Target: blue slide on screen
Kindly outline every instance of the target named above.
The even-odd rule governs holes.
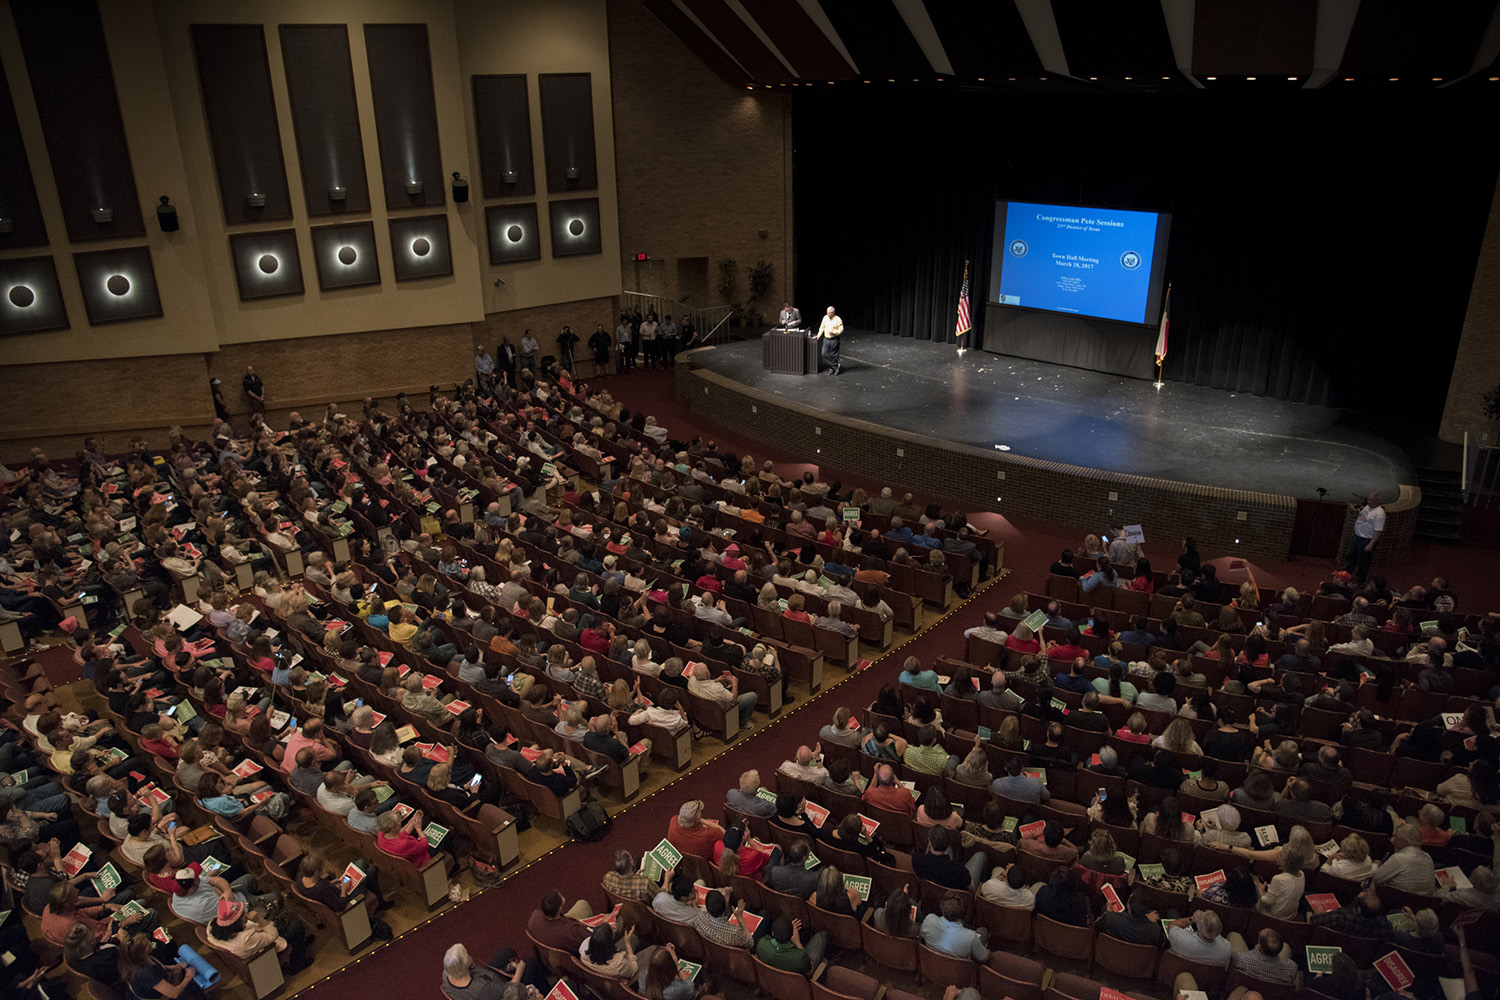
[[[1134,324],[1156,323],[1170,216],[1159,213],[1010,202],[997,205],[990,299],[997,304],[1107,319]]]

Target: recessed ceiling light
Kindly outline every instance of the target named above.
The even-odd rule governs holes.
[[[1167,76],[1163,76],[1160,78],[1164,81],[1169,81],[1171,77]]]
[[[1088,78],[1091,81],[1097,81],[1098,78],[1096,76],[1092,76]]]
[[[1431,82],[1441,82],[1445,78],[1439,77],[1433,77]]]
[[[1398,82],[1400,78],[1398,77],[1390,77],[1387,82]]]
[[[1216,76],[1209,76],[1205,78],[1208,81],[1214,81],[1218,80]]]
[[[1355,78],[1353,77],[1347,77],[1343,79],[1346,82],[1353,82]]]
[[[1288,81],[1295,82],[1298,78],[1299,77],[1293,76],[1288,76],[1287,79]]]
[[[1258,77],[1254,76],[1247,76],[1245,79],[1248,81],[1256,81]]]
[[[1130,76],[1126,76],[1125,75],[1124,80],[1128,81],[1132,81],[1134,77]]]

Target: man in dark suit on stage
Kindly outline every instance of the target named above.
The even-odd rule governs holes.
[[[801,316],[799,310],[788,302],[783,304],[783,307],[779,315],[779,325],[788,329],[796,329],[801,327]]]

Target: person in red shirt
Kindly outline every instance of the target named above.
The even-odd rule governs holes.
[[[684,855],[692,855],[713,860],[716,846],[724,835],[724,829],[716,822],[704,819],[702,815],[704,802],[695,799],[684,804],[677,815],[670,820],[666,837],[669,843]]]
[[[607,656],[613,635],[613,626],[607,622],[601,622],[582,631],[579,638],[579,644],[593,653]]]
[[[805,598],[801,593],[793,593],[788,599],[788,607],[783,613],[783,617],[796,621],[811,623],[813,617],[804,610]]]
[[[760,880],[769,868],[780,863],[780,849],[774,847],[770,855],[743,844],[744,832],[740,826],[734,825],[727,828],[722,838],[713,847],[713,861],[726,881],[729,876],[738,875],[755,880]]]
[[[710,571],[706,571],[695,581],[695,585],[701,589],[718,593],[722,592],[723,584],[721,580]]]
[[[281,765],[283,770],[289,773],[294,769],[298,752],[304,748],[310,749],[315,760],[321,765],[329,761],[339,760],[340,753],[331,740],[322,737],[323,720],[316,715],[307,720],[300,730],[292,733],[286,741],[284,756]]]
[[[724,551],[721,563],[725,568],[734,571],[748,568],[747,564],[739,557],[740,549],[736,543],[731,543]]]
[[[1080,658],[1087,660],[1092,659],[1089,651],[1081,645],[1081,634],[1075,626],[1068,628],[1064,642],[1050,647],[1047,652],[1048,659],[1071,661]]]
[[[915,815],[917,803],[909,791],[898,783],[894,770],[890,765],[880,765],[876,770],[874,777],[862,796],[863,800],[875,806],[903,813],[910,817]]]
[[[1017,624],[1008,637],[1005,644],[1006,648],[1029,654],[1035,655],[1041,651],[1041,644],[1037,641],[1031,628],[1024,623]]]
[[[527,933],[544,946],[557,949],[572,954],[577,954],[579,947],[591,936],[591,929],[580,921],[593,914],[586,901],[580,900],[564,913],[566,901],[560,892],[552,890],[543,897],[539,908],[532,913],[527,924]]]
[[[145,726],[142,730],[138,746],[142,749],[170,761],[177,761],[179,756],[177,742],[166,735],[159,724],[152,723]]]
[[[404,824],[393,809],[380,815],[378,822],[377,846],[385,853],[406,859],[419,868],[426,865],[432,859],[432,847],[422,830],[425,825],[422,810],[413,810]],[[453,867],[452,856],[444,854],[444,861],[450,875]]]

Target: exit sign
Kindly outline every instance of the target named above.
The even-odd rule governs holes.
[[[643,252],[639,253],[636,253],[634,258],[636,262],[640,262],[648,260],[648,255]]]

